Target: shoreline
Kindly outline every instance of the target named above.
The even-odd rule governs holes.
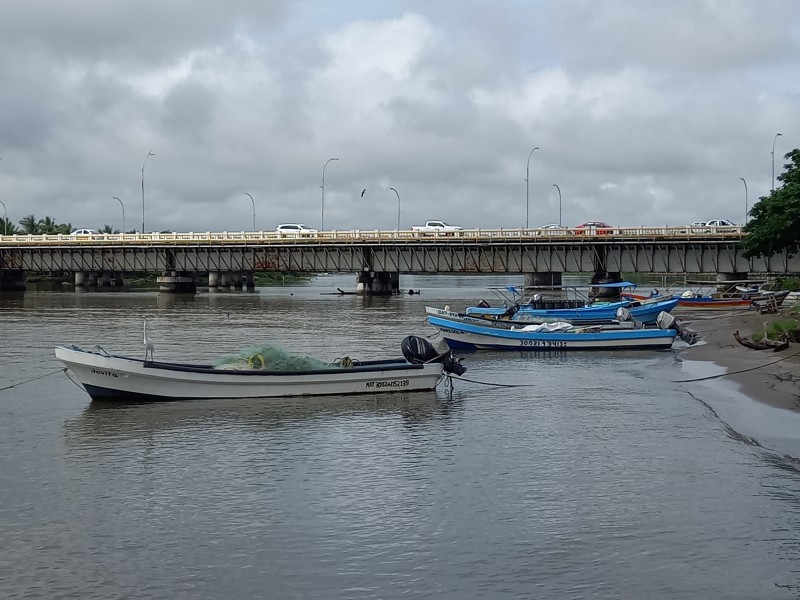
[[[764,324],[779,318],[790,318],[788,314],[791,307],[782,307],[777,314],[759,314],[754,310],[727,311],[715,313],[679,312],[675,315],[681,324],[697,332],[700,337],[700,344],[678,350],[678,356],[681,361],[686,361],[685,376],[675,382],[690,386],[690,392],[699,390],[698,399],[708,405],[723,422],[739,434],[762,447],[800,458],[800,344],[793,344],[784,351],[754,350],[741,345],[733,338],[736,330],[746,337],[764,328]],[[713,364],[721,372],[709,373],[709,368],[702,368]],[[730,385],[720,384],[720,380],[735,384],[735,391]]]

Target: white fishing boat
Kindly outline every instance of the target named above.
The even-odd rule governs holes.
[[[67,367],[93,400],[151,401],[216,398],[263,398],[430,390],[434,389],[445,374],[462,374],[466,369],[448,353],[440,354],[423,338],[409,336],[403,340],[401,347],[404,358],[381,360],[356,360],[346,357],[335,364],[324,364],[319,368],[306,368],[299,370],[272,370],[266,367],[264,359],[248,360],[239,365],[229,363],[218,365],[165,362],[143,359],[113,355],[98,347],[90,351],[75,346],[55,348],[55,356]],[[147,351],[152,351],[152,342],[148,347],[145,335]]]

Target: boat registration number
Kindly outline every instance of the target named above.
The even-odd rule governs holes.
[[[400,388],[409,387],[410,383],[408,379],[403,380],[379,381],[370,381],[366,382],[366,388],[369,389],[392,388]]]
[[[119,378],[118,374],[115,373],[111,371],[103,369],[97,369],[93,368],[89,371],[92,373],[109,377],[115,378]]]
[[[521,346],[530,347],[545,347],[562,348],[567,346],[567,342],[563,341],[549,340],[520,340]]]

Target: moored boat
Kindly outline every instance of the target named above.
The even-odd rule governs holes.
[[[453,320],[429,314],[426,321],[439,330],[450,348],[465,350],[490,349],[496,350],[537,351],[647,349],[667,349],[671,347],[678,331],[672,328],[665,329],[645,328],[619,329],[606,329],[602,326],[592,326],[582,327],[567,323],[557,324],[526,325],[518,328],[507,329]]]
[[[101,348],[89,352],[76,346],[55,348],[56,358],[66,365],[93,400],[152,401],[215,398],[260,398],[433,390],[444,374],[462,374],[466,369],[448,353],[440,354],[423,338],[408,336],[401,346],[404,358],[381,360],[356,360],[346,357],[337,364],[326,364],[319,368],[306,368],[299,370],[265,370],[264,360],[248,361],[244,368],[233,368],[229,365],[190,364],[137,359],[109,354]]]

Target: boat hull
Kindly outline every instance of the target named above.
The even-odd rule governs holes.
[[[429,315],[427,319],[428,323],[439,330],[450,348],[460,350],[477,350],[481,349],[496,350],[531,351],[603,350],[661,350],[670,348],[677,334],[674,329],[639,329],[580,332],[528,332],[517,329],[502,329],[470,324]]]
[[[109,356],[77,349],[58,347],[55,351],[56,357],[65,364],[91,397],[97,400],[155,401],[214,398],[264,398],[390,392],[395,391],[409,392],[434,389],[443,374],[443,365],[439,363],[411,364],[402,359],[379,361],[363,361],[351,368],[336,367],[311,371],[292,371],[224,370],[206,366],[151,362],[116,356]]]
[[[661,301],[651,301],[643,302],[639,300],[617,302],[600,305],[566,309],[533,309],[521,305],[512,318],[519,320],[526,318],[537,318],[545,320],[560,320],[575,323],[610,321],[616,319],[616,313],[619,308],[625,308],[629,310],[633,320],[646,324],[655,323],[657,316],[662,312],[669,312],[677,306],[679,300],[667,298]],[[485,316],[497,318],[506,313],[509,309],[470,307],[466,310],[466,316],[477,317]]]

